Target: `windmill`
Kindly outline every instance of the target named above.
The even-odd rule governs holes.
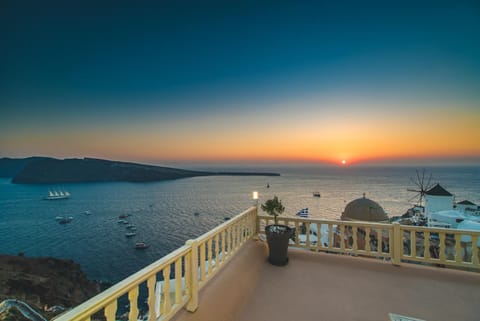
[[[432,182],[432,173],[427,178],[425,169],[421,170],[423,171],[416,170],[416,178],[410,178],[410,181],[417,187],[412,189],[407,189],[407,191],[417,193],[408,201],[417,200],[416,205],[420,206],[424,206],[424,201],[426,192],[432,188],[434,184]]]

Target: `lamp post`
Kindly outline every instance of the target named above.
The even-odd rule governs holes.
[[[258,206],[258,199],[259,195],[258,191],[253,191],[252,196],[254,204],[254,206]]]
[[[253,204],[255,208],[254,213],[255,220],[253,224],[253,235],[254,240],[258,240],[258,236],[259,226],[260,223],[258,219],[258,201],[259,195],[258,191],[253,191],[252,194]]]

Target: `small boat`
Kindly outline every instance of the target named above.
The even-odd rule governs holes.
[[[136,233],[134,232],[128,232],[126,233],[125,234],[125,235],[128,239],[128,237],[132,237],[136,235]]]
[[[128,221],[124,220],[125,219],[122,219],[118,220],[118,223],[124,224],[128,224]]]
[[[269,188],[270,188],[270,184],[268,182],[266,187]]]
[[[70,217],[65,216],[63,217],[57,217],[57,220],[59,224],[65,224],[70,223],[73,219],[74,218],[70,216]]]
[[[194,212],[194,216],[199,216],[200,213],[198,212]]]
[[[54,200],[67,199],[71,196],[69,192],[67,191],[63,191],[49,190],[49,191],[48,195],[43,198],[46,200]]]
[[[91,215],[92,214],[91,211],[88,210],[83,212],[85,213],[83,214],[87,215]]]
[[[128,217],[126,214],[122,214],[121,216],[120,214],[118,218],[120,219],[124,219]]]
[[[230,217],[224,217],[224,221],[226,221],[230,220]]]
[[[317,197],[320,198],[321,196],[320,192],[313,192],[313,197]]]
[[[135,249],[145,249],[149,247],[149,245],[144,242],[137,242],[135,245]]]
[[[128,229],[132,230],[136,230],[136,226],[133,224],[129,224],[125,227]]]

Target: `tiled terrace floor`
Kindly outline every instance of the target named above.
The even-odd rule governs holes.
[[[180,311],[174,320],[179,321],[189,320],[230,321],[311,321],[359,320],[372,321],[389,320],[388,313],[395,313],[429,321],[480,321],[480,273],[412,265],[393,266],[390,262],[384,262],[380,260],[311,252],[300,250],[289,250],[290,263],[284,267],[271,266],[266,260],[266,247],[261,241],[249,241],[218,275],[201,290],[199,308],[194,314],[184,310]]]

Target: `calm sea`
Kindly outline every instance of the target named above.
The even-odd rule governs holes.
[[[48,256],[71,259],[80,264],[90,278],[115,282],[120,280],[184,244],[187,239],[196,237],[224,221],[224,217],[231,217],[252,206],[251,192],[255,190],[260,192],[260,203],[276,194],[282,200],[286,208],[285,215],[293,215],[307,206],[311,217],[338,219],[347,202],[360,197],[365,193],[367,197],[378,202],[390,216],[401,215],[412,205],[414,194],[406,189],[416,187],[409,179],[415,177],[415,168],[364,168],[284,167],[260,169],[281,172],[281,177],[245,177],[233,176],[201,177],[154,183],[94,183],[54,185],[21,185],[11,184],[9,179],[0,178],[0,253],[13,254],[24,252],[26,256]],[[467,199],[480,205],[480,167],[433,167],[426,170],[433,175],[433,181],[438,182],[456,196],[457,200]],[[129,221],[137,226],[137,235],[130,239],[125,238],[126,227],[117,222],[120,214],[130,214]],[[50,189],[66,189],[73,195],[67,200],[48,201],[42,199]],[[60,225],[54,218],[65,215],[75,217],[70,224]],[[151,245],[147,250],[134,250],[135,241],[145,241]],[[321,198],[312,197],[312,192],[321,192]],[[86,215],[84,211],[90,211],[92,215]]]

